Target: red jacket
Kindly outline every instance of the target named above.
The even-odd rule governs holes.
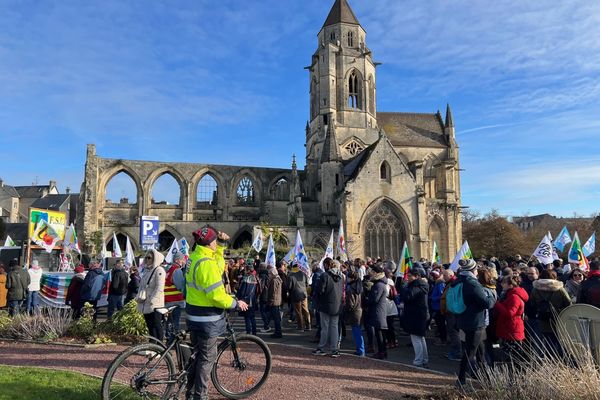
[[[525,333],[523,316],[525,305],[529,298],[527,293],[522,287],[517,287],[509,290],[503,300],[497,302],[494,308],[497,314],[496,329],[496,333],[497,337],[504,340],[517,341],[521,341],[525,339]]]

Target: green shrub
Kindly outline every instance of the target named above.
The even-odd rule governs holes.
[[[8,331],[9,328],[11,324],[12,320],[8,315],[8,312],[4,311],[0,311],[0,337],[8,337],[9,332]]]
[[[132,300],[125,305],[123,309],[114,314],[112,318],[104,328],[106,333],[130,337],[133,336],[141,336],[149,334],[147,328],[143,315],[137,311],[136,302]]]
[[[72,322],[68,328],[67,334],[73,337],[81,339],[88,340],[93,336],[95,328],[93,320],[94,311],[93,306],[86,302],[82,310],[82,314],[80,318]]]

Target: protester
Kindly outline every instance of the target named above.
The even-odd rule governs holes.
[[[135,299],[138,292],[141,279],[138,268],[135,266],[131,266],[129,273],[129,281],[127,287],[127,293],[125,301],[126,304]]]
[[[461,342],[459,332],[457,316],[447,309],[446,302],[447,293],[452,283],[457,280],[454,271],[449,268],[444,270],[442,276],[446,285],[443,292],[440,302],[440,311],[444,316],[446,322],[447,336],[449,346],[449,350],[445,357],[452,361],[461,361]]]
[[[461,340],[461,359],[458,376],[457,384],[461,387],[466,384],[466,379],[467,371],[470,370],[472,377],[475,373],[477,352],[485,337],[485,312],[494,306],[494,298],[487,293],[477,279],[477,272],[475,260],[461,260],[458,278],[450,285],[452,290],[459,285],[462,285],[462,302],[465,308],[463,312],[457,315],[458,328],[465,334]],[[450,299],[447,296],[447,303]]]
[[[374,338],[377,343],[377,351],[373,358],[382,359],[387,359],[387,350],[384,335],[384,333],[387,328],[387,305],[388,287],[382,264],[378,263],[371,266],[369,272],[371,285],[367,295],[366,304],[367,310],[365,320],[365,324],[368,332],[370,331],[371,338]]]
[[[180,332],[180,325],[181,313],[185,308],[185,277],[182,269],[185,267],[185,255],[178,250],[173,256],[173,262],[168,268],[166,272],[164,291],[164,306],[168,308],[175,307],[169,316],[169,322],[172,324],[174,332]],[[169,336],[167,339],[171,339]]]
[[[28,286],[27,299],[27,313],[31,315],[39,313],[40,302],[39,293],[41,286],[42,270],[39,265],[38,260],[33,260],[29,269],[28,272],[30,282]]]
[[[83,265],[78,265],[74,270],[74,274],[71,280],[67,290],[66,299],[65,304],[70,306],[72,311],[73,319],[79,319],[81,315],[82,308],[84,303],[81,297],[81,291],[83,284],[85,276],[85,270]]]
[[[333,358],[339,357],[339,332],[338,328],[339,318],[342,308],[342,292],[344,283],[339,261],[327,257],[323,260],[323,264],[325,271],[321,276],[315,289],[316,306],[320,316],[321,330],[320,340],[317,349],[313,350],[313,355],[329,355]],[[329,345],[330,353],[325,352],[327,344]]]
[[[588,278],[581,286],[579,295],[577,299],[577,303],[588,304],[592,305],[596,307],[600,308],[600,261],[592,261],[590,264],[590,270],[588,274]]]
[[[282,316],[281,317],[282,295],[282,280],[279,275],[277,269],[273,266],[269,265],[267,270],[268,272],[268,279],[266,288],[267,294],[266,302],[268,307],[269,318],[274,322],[274,333],[271,334],[271,338],[282,338],[281,322]]]
[[[491,367],[496,362],[493,349],[497,341],[495,330],[495,316],[488,310],[484,311],[485,326],[486,328],[485,337],[483,341],[483,353],[484,359]],[[495,267],[486,266],[479,269],[478,280],[481,284],[488,295],[493,298],[494,304],[498,298],[497,284],[498,276]],[[513,274],[509,277],[520,277],[520,273]]]
[[[7,305],[7,288],[6,290],[7,275],[4,266],[4,264],[0,262],[0,309],[5,308]]]
[[[557,280],[557,273],[553,270],[545,270],[540,273],[540,279],[534,282],[534,288],[530,297],[531,307],[539,324],[539,331],[546,344],[556,351],[562,353],[561,347],[556,332],[555,322],[558,315],[561,311],[573,303],[562,282]]]
[[[579,295],[581,286],[585,279],[584,271],[579,267],[574,269],[567,275],[567,279],[565,283],[565,288],[570,297],[572,302],[576,304],[578,295]]]
[[[98,308],[97,304],[101,297],[105,281],[105,277],[100,264],[99,260],[92,260],[90,263],[90,269],[84,279],[81,289],[81,299],[84,304],[88,303],[94,308],[93,321],[97,321]]]
[[[401,297],[404,304],[404,311],[402,317],[402,327],[410,336],[415,355],[412,365],[427,368],[429,360],[427,346],[425,338],[429,316],[427,303],[429,287],[426,278],[427,274],[423,268],[412,268],[408,274],[407,280],[408,284],[401,290]]]
[[[24,275],[20,272],[23,270],[19,267],[17,259],[14,259],[9,262],[9,270],[5,286],[7,290],[7,299],[9,310],[9,316],[15,316],[21,312],[21,305],[27,296],[27,288],[29,284],[29,274]]]
[[[164,306],[165,271],[161,266],[164,260],[164,256],[155,249],[152,249],[145,254],[144,261],[145,270],[140,282],[140,286],[136,299],[138,311],[143,314],[148,330],[150,336],[161,341],[163,340],[162,315],[155,310]]]
[[[363,286],[360,277],[359,271],[360,265],[357,269],[356,265],[355,265],[350,267],[348,274],[348,282],[346,288],[345,317],[352,330],[353,339],[355,344],[356,350],[354,354],[360,356],[365,356],[365,346],[360,324],[362,315],[362,302]]]
[[[320,319],[320,314],[317,309],[316,292],[316,288],[320,281],[320,279],[324,272],[324,270],[320,268],[318,263],[314,262],[312,265],[311,272],[312,270],[312,280],[310,285],[312,309],[314,314],[314,319],[316,326],[315,336],[312,340],[313,343],[319,343],[320,341],[321,328]]]
[[[389,349],[398,347],[398,343],[394,326],[395,320],[398,315],[398,309],[396,305],[396,300],[398,295],[393,278],[393,274],[395,271],[395,263],[389,261],[384,269],[386,277],[387,289],[388,293],[386,303],[386,320],[387,328],[385,335],[386,347]]]
[[[238,290],[236,295],[238,299],[243,301],[248,305],[248,309],[245,311],[241,311],[240,315],[244,316],[246,332],[248,334],[256,335],[257,330],[256,325],[255,311],[257,306],[257,298],[259,286],[255,270],[253,264],[248,264],[245,268],[244,275],[240,281]]]
[[[447,341],[447,334],[446,319],[441,310],[441,301],[445,290],[446,284],[443,274],[441,275],[435,269],[430,275],[435,279],[431,295],[431,303],[432,317],[438,330],[439,342],[436,344],[442,345],[446,345]]]
[[[111,277],[108,294],[108,305],[107,318],[111,319],[115,309],[119,311],[123,308],[125,295],[127,294],[128,275],[124,268],[123,260],[119,258],[111,272]]]
[[[308,279],[305,273],[301,271],[297,264],[294,264],[291,271],[288,275],[286,285],[288,293],[288,298],[294,309],[296,315],[298,331],[311,330],[311,320],[308,307],[307,294]]]
[[[261,317],[263,324],[263,328],[259,331],[262,333],[267,333],[271,331],[270,322],[271,320],[269,311],[268,298],[268,292],[267,287],[269,280],[269,275],[266,263],[260,262],[254,264],[256,269],[256,265],[258,265],[258,283],[259,291],[258,304]]]
[[[186,304],[187,324],[191,334],[191,339],[196,355],[195,361],[188,371],[186,399],[207,399],[210,381],[210,374],[217,356],[217,347],[218,337],[226,332],[226,322],[224,310],[247,310],[247,304],[241,300],[237,301],[226,293],[223,281],[223,275],[225,268],[225,261],[223,257],[229,237],[226,233],[218,231],[207,225],[197,231],[193,232],[194,244],[189,255],[189,268],[186,273]]]
[[[501,281],[503,292],[501,299],[495,304],[494,309],[497,315],[496,326],[496,336],[502,341],[501,346],[504,356],[504,361],[518,361],[523,359],[517,356],[521,353],[522,347],[520,344],[525,338],[525,329],[523,317],[525,310],[525,305],[529,299],[529,295],[520,285],[521,276],[512,276],[508,277],[504,277]]]

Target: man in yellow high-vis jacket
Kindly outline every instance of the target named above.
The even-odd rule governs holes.
[[[237,310],[246,311],[248,307],[245,302],[236,300],[226,293],[222,278],[225,266],[225,261],[223,255],[229,236],[223,232],[218,232],[213,228],[207,225],[193,233],[194,243],[188,259],[186,277],[186,302],[187,324],[191,333],[191,337],[197,356],[195,366],[191,368],[188,377],[188,384],[187,399],[200,400],[208,399],[208,387],[210,379],[210,373],[217,355],[217,338],[226,331],[225,310]]]

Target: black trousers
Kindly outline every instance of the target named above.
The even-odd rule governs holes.
[[[466,374],[468,369],[473,374],[476,369],[477,357],[477,353],[485,337],[485,326],[474,330],[465,331],[465,340],[461,344],[462,349],[461,351],[462,355],[458,377],[459,380],[463,385],[466,381]]]
[[[164,337],[163,333],[162,324],[162,315],[155,311],[151,313],[144,314],[144,318],[149,332],[149,335],[161,341],[162,341]]]
[[[186,398],[191,398],[194,400],[203,400],[208,399],[208,389],[211,381],[210,374],[217,356],[218,344],[217,345],[218,337],[207,337],[199,335],[193,329],[191,332],[191,339],[194,349],[196,358],[188,372],[187,394]]]

